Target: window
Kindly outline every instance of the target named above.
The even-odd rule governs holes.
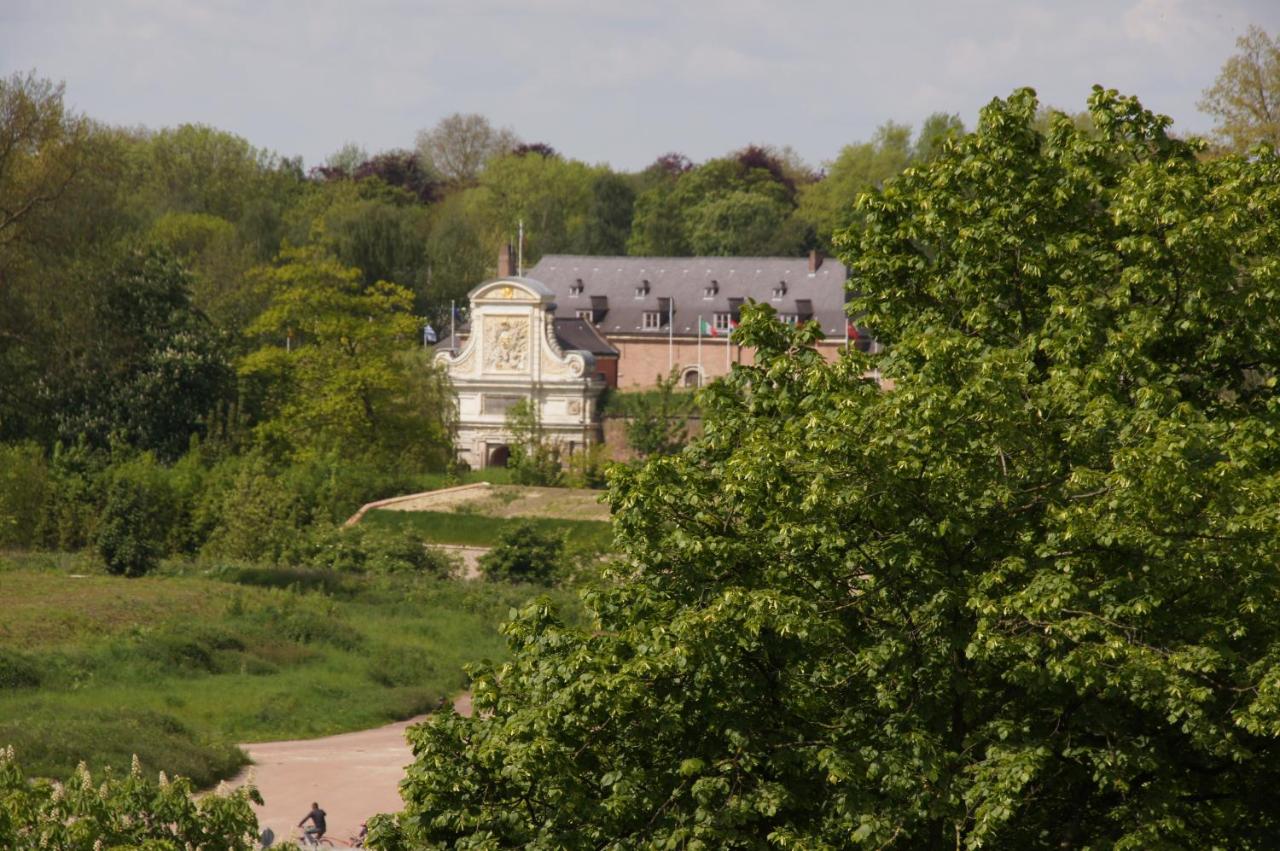
[[[647,330],[662,328],[662,314],[658,311],[646,311],[643,315],[643,328]]]
[[[785,281],[779,281],[777,285],[773,288],[772,295],[772,300],[779,301],[787,294],[787,286]]]
[[[796,314],[781,313],[777,315],[778,320],[789,325],[794,325],[798,324],[799,318]]]
[[[718,294],[719,290],[718,281],[712,280],[704,289],[704,294],[703,296],[704,300],[711,300]]]
[[[682,385],[686,388],[696,388],[702,386],[702,375],[699,367],[689,367],[684,372],[682,378]]]
[[[580,309],[576,311],[577,318],[578,318],[594,324],[593,315],[593,311],[589,309]]]
[[[570,297],[577,297],[582,295],[584,290],[584,285],[582,279],[578,278],[571,286],[569,291]]]
[[[731,313],[715,313],[713,316],[713,322],[714,328],[718,331],[726,331],[730,329]]]
[[[645,279],[635,288],[635,297],[641,299],[649,295],[650,289],[649,281]]]

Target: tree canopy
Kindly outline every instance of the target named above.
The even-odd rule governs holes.
[[[1216,132],[1223,143],[1231,150],[1242,153],[1261,141],[1280,148],[1280,46],[1265,30],[1252,25],[1237,41],[1238,52],[1225,62],[1215,83],[1205,91],[1199,107],[1217,119]]]
[[[812,349],[818,330],[773,322],[769,306],[746,307],[737,339],[758,349],[757,361],[701,392],[705,434],[680,454],[614,472],[610,497],[626,563],[586,600],[593,621],[582,629],[564,625],[544,601],[528,606],[508,627],[512,661],[473,670],[474,717],[442,714],[411,732],[417,758],[402,789],[407,809],[374,829],[377,848],[420,848],[1271,847],[1279,825],[1271,799],[1280,774],[1280,573],[1280,413],[1274,390],[1280,359],[1280,163],[1273,154],[1205,160],[1135,99],[1096,88],[1088,133],[1060,115],[1038,130],[1036,95],[1024,89],[983,109],[977,130],[858,202],[863,224],[840,239],[858,294],[852,305],[889,345],[880,356],[852,351],[832,365]],[[893,385],[888,392],[865,376],[875,368]]]

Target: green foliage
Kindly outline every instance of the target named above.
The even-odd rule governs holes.
[[[440,552],[427,546],[425,539],[414,533],[413,529],[359,524],[348,528],[337,527],[314,532],[305,561],[310,565],[332,570],[381,573],[407,571],[439,576],[447,576],[453,563]]]
[[[834,161],[828,164],[826,178],[801,188],[797,216],[813,229],[824,249],[832,251],[834,235],[860,221],[854,205],[859,195],[882,187],[910,165],[926,163],[943,152],[947,140],[963,133],[964,128],[957,116],[935,113],[924,121],[914,141],[909,126],[892,122],[881,124],[870,141],[845,146]]]
[[[675,389],[679,379],[677,371],[673,371],[667,378],[658,377],[655,390],[643,397],[633,397],[633,402],[639,402],[641,398],[648,404],[635,405],[626,426],[627,444],[642,457],[671,454],[679,450],[687,441],[687,420],[678,414],[683,406],[676,398]],[[694,394],[684,394],[690,398]]]
[[[1036,131],[1037,98],[1027,89],[985,107],[977,130],[859,202],[864,224],[844,237],[858,295],[852,305],[890,346],[883,356],[852,352],[830,365],[813,348],[817,331],[775,323],[768,305],[745,309],[739,335],[759,356],[700,394],[707,430],[685,453],[612,472],[614,520],[627,560],[609,584],[589,593],[590,627],[566,627],[543,602],[528,606],[507,629],[512,661],[473,669],[474,717],[444,715],[411,732],[417,758],[402,788],[407,811],[379,828],[377,847],[1030,848],[1272,847],[1278,824],[1270,804],[1280,771],[1279,624],[1280,414],[1273,389],[1280,365],[1280,161],[1272,154],[1205,161],[1134,99],[1095,89],[1090,133],[1063,116]],[[894,383],[890,392],[864,377],[873,366]]]
[[[1238,53],[1227,59],[1213,85],[1204,92],[1199,108],[1217,118],[1215,132],[1221,142],[1230,150],[1240,154],[1262,142],[1280,148],[1280,44],[1259,26],[1251,26],[1237,40]]]
[[[8,689],[29,688],[39,686],[42,680],[41,671],[36,661],[24,654],[0,648],[0,688]]]
[[[358,270],[342,265],[317,245],[284,251],[276,264],[256,271],[273,296],[270,305],[250,328],[261,346],[242,361],[239,371],[258,407],[257,434],[264,447],[302,460],[333,454],[377,460],[387,465],[408,463],[421,466],[440,461],[447,448],[443,381],[428,364],[402,355],[417,340],[420,324],[412,314],[412,293],[386,281],[364,287]],[[431,396],[432,406],[423,407],[423,395]]]
[[[67,851],[89,851],[100,848],[172,849],[185,848],[217,848],[229,851],[249,851],[257,847],[257,821],[250,802],[263,803],[260,795],[251,787],[194,798],[191,781],[180,777],[169,781],[162,772],[157,782],[145,779],[136,756],[129,774],[118,778],[109,773],[97,782],[83,764],[69,783],[29,782],[11,747],[0,753],[0,845],[9,848],[55,848]]]
[[[537,404],[528,399],[521,399],[508,410],[506,417],[506,428],[510,436],[508,467],[512,472],[512,481],[518,485],[553,486],[560,484],[564,475],[559,444],[547,437],[542,427]]]
[[[564,539],[558,535],[544,531],[533,523],[521,520],[514,523],[503,530],[499,537],[497,545],[480,559],[480,565],[487,580],[493,582],[525,582],[547,585],[551,585],[560,568],[564,553]]]
[[[43,451],[33,443],[6,446],[0,444],[0,547],[9,546],[29,547],[36,542],[39,521],[50,492],[50,475]]]
[[[467,513],[422,511],[406,512],[374,510],[368,513],[361,522],[361,526],[385,526],[396,529],[402,529],[433,543],[483,547],[495,547],[514,524],[531,523],[547,535],[560,537],[566,540],[569,550],[574,553],[600,554],[609,550],[612,542],[612,528],[610,523],[596,520],[572,520],[541,517],[535,518],[501,518]]]
[[[144,575],[154,569],[162,552],[161,544],[157,534],[158,519],[164,505],[144,483],[127,477],[116,478],[108,487],[102,513],[95,537],[95,546],[110,573],[133,577]]]
[[[0,583],[6,598],[0,655],[0,749],[11,744],[24,754],[25,768],[38,776],[66,779],[80,760],[127,771],[132,753],[160,769],[190,777],[203,788],[235,774],[246,761],[234,742],[317,736],[372,727],[425,712],[465,686],[462,665],[483,658],[502,658],[505,652],[496,626],[530,594],[528,587],[443,580],[422,572],[358,573],[249,564],[166,563],[158,574],[129,580],[126,595],[120,579],[88,571],[84,563],[52,564],[47,556],[0,557]],[[564,603],[569,596],[551,590]]]
[[[679,176],[673,181],[659,183],[637,197],[628,253],[635,255],[684,256],[692,254],[765,256],[799,254],[807,236],[790,215],[795,208],[794,190],[766,169],[747,166],[734,157],[712,160]]]
[[[139,450],[151,450],[173,459],[188,447],[191,435],[199,431],[201,420],[229,391],[232,375],[223,338],[190,303],[190,277],[176,259],[158,250],[129,250],[106,271],[106,277],[94,290],[89,322],[95,331],[79,348],[69,374],[60,385],[48,388],[60,437],[68,443],[83,438],[101,448],[119,442]]]

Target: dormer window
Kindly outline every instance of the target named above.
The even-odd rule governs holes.
[[[584,291],[583,279],[579,278],[570,286],[569,295],[572,297],[578,297],[582,295]]]
[[[581,309],[576,311],[577,318],[584,320],[590,323],[594,324],[594,314],[592,310],[588,309]]]
[[[662,321],[663,317],[659,311],[646,311],[643,315],[643,329],[648,330],[653,330],[660,329],[663,325]]]
[[[635,289],[635,297],[639,299],[647,297],[650,292],[650,282],[645,278]]]
[[[779,301],[783,299],[787,292],[787,285],[785,281],[779,281],[777,285],[773,288],[772,295],[772,300]]]
[[[713,279],[709,283],[704,289],[703,300],[711,300],[718,294],[719,290],[718,281]]]

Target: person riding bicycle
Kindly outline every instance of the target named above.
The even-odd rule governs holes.
[[[319,807],[318,803],[313,802],[309,813],[297,825],[301,828],[308,821],[312,821],[312,826],[305,828],[303,836],[314,843],[324,836],[327,828],[326,821],[326,812]]]

